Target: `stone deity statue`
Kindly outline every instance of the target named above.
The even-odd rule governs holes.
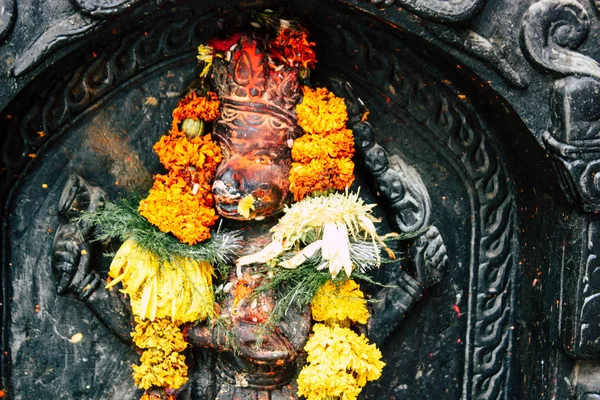
[[[276,223],[276,218],[290,198],[288,177],[291,163],[291,146],[298,133],[294,109],[301,97],[297,69],[286,67],[276,70],[268,68],[259,40],[245,37],[232,55],[232,62],[228,65],[219,59],[215,60],[212,77],[221,101],[221,116],[214,122],[213,135],[223,151],[223,160],[217,171],[213,186],[217,212],[225,219],[224,227],[244,230],[244,244],[239,256],[255,253],[270,241],[269,228]],[[232,266],[228,284],[231,289],[220,306],[221,316],[230,322],[226,331],[202,323],[186,328],[188,342],[192,345],[195,366],[191,371],[190,382],[177,392],[177,399],[297,399],[295,380],[301,360],[300,354],[310,331],[310,311],[292,308],[276,327],[264,325],[274,308],[274,300],[266,293],[246,298],[235,296],[236,289],[243,286],[252,289],[261,283],[251,265],[238,270]],[[53,267],[58,283],[58,292],[76,294],[125,344],[131,344],[132,317],[126,301],[117,290],[104,290],[106,281],[90,268],[90,240],[93,235],[93,228],[82,223],[67,220],[81,211],[97,209],[105,198],[102,190],[88,183],[81,177],[75,176],[67,183],[60,201],[60,209],[65,218],[55,237]],[[398,286],[381,291],[384,306],[392,297],[400,307],[386,308],[386,318],[378,319],[376,305],[370,331],[380,320],[385,325],[374,339],[381,342],[403,318],[404,314],[421,295],[422,285],[405,273]],[[238,202],[250,194],[254,199],[254,208],[248,217],[241,216],[238,210]]]

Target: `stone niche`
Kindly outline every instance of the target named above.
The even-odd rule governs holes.
[[[597,12],[591,2],[559,0],[493,2],[487,1],[352,0],[258,1],[92,0],[0,0],[0,54],[3,61],[0,93],[2,249],[2,384],[6,399],[137,399],[141,394],[132,383],[130,365],[138,360],[134,350],[120,342],[87,307],[73,296],[57,296],[51,261],[54,234],[60,223],[58,203],[64,185],[74,172],[105,190],[109,198],[149,188],[152,174],[161,170],[151,145],[168,130],[173,107],[198,72],[195,48],[226,28],[245,28],[256,11],[271,7],[303,22],[317,45],[317,67],[311,79],[346,97],[353,107],[361,105],[347,91],[348,83],[370,112],[368,126],[354,125],[360,183],[394,231],[419,234],[406,245],[402,267],[410,276],[420,276],[422,295],[400,318],[386,318],[386,307],[396,307],[393,297],[383,304],[379,324],[385,367],[382,378],[364,388],[362,399],[503,399],[600,398],[598,380],[600,284],[596,264],[600,200],[597,166],[600,153],[598,90],[600,77]],[[381,267],[374,278],[392,285],[402,278],[396,264]],[[93,267],[106,273],[108,261],[99,260]],[[84,336],[77,344],[70,339],[78,332]],[[383,289],[372,287],[373,296]]]

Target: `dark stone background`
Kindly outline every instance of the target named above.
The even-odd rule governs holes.
[[[106,189],[111,197],[147,184],[148,174],[159,171],[150,145],[168,129],[170,111],[195,72],[194,47],[213,36],[219,24],[244,26],[253,9],[280,6],[303,21],[319,44],[316,82],[334,76],[351,82],[370,110],[377,141],[391,155],[400,156],[419,171],[432,200],[432,224],[439,229],[448,249],[449,265],[442,282],[429,289],[384,349],[387,365],[382,380],[366,388],[364,398],[456,398],[591,399],[599,395],[596,337],[600,337],[597,311],[585,309],[600,291],[594,268],[598,201],[581,168],[598,160],[596,95],[571,92],[570,103],[556,101],[554,84],[565,77],[597,79],[594,60],[599,60],[597,10],[593,1],[481,1],[478,13],[459,19],[412,8],[413,1],[396,1],[384,9],[360,0],[286,1],[72,1],[0,0],[0,61],[0,105],[3,298],[3,386],[12,398],[136,398],[129,375],[136,354],[117,341],[88,309],[71,297],[56,297],[49,263],[53,231],[59,223],[54,210],[64,181],[73,170]],[[558,49],[568,49],[567,61],[586,55],[579,72],[541,65],[524,43],[524,24],[534,27],[552,26],[547,39],[541,35],[535,43],[559,43]],[[543,138],[546,131],[553,138],[575,137],[555,145]],[[67,340],[75,333],[82,332],[85,340],[75,345]],[[526,13],[533,5],[543,10],[537,19]],[[382,276],[394,280],[394,271],[381,271]]]

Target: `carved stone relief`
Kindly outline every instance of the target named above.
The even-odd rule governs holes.
[[[524,17],[521,33],[524,50],[535,66],[563,78],[555,80],[552,90],[550,101],[552,111],[552,127],[543,134],[544,143],[555,159],[564,189],[576,203],[580,203],[585,211],[598,211],[600,198],[598,190],[597,161],[600,157],[598,129],[597,125],[600,118],[600,110],[595,104],[594,100],[600,87],[600,65],[593,59],[575,51],[587,38],[590,25],[589,16],[581,4],[573,0],[543,0],[532,5]]]
[[[16,16],[16,0],[3,0],[0,3],[0,46],[11,32]]]
[[[462,0],[450,2],[442,0],[426,1],[428,0],[368,0],[373,4],[383,7],[390,7],[394,5],[404,6],[416,14],[425,18],[442,22],[459,22],[468,20],[474,17],[485,5],[485,0]]]
[[[456,93],[439,88],[397,57],[385,51],[385,46],[375,33],[358,32],[340,20],[335,32],[326,32],[323,25],[314,35],[328,39],[323,48],[323,74],[328,76],[327,65],[340,65],[327,59],[351,59],[359,71],[373,71],[365,84],[352,70],[342,71],[363,98],[367,84],[377,90],[364,99],[374,118],[372,125],[355,121],[353,128],[359,144],[363,149],[363,162],[374,178],[373,189],[390,209],[389,223],[400,231],[421,233],[407,249],[416,277],[436,295],[425,297],[409,311],[396,332],[390,332],[391,347],[386,350],[391,356],[399,346],[408,350],[406,360],[394,359],[383,385],[372,389],[366,398],[377,398],[381,391],[400,398],[405,392],[403,380],[392,385],[396,367],[420,365],[419,358],[444,361],[443,368],[456,374],[451,393],[466,393],[467,398],[508,398],[514,314],[514,205],[511,186],[486,127],[469,105],[457,103]],[[193,69],[193,48],[201,40],[193,35],[206,20],[196,19],[193,25],[187,19],[161,24],[144,36],[132,34],[81,65],[71,76],[47,89],[45,100],[12,117],[10,142],[12,146],[37,148],[49,137],[55,136],[46,151],[54,151],[65,140],[80,140],[69,131],[73,125],[81,135],[83,127],[98,127],[91,114],[94,109],[117,106],[113,90],[132,87],[128,82],[144,75],[154,65],[167,65],[185,60],[188,76]],[[420,332],[437,342],[439,335],[429,331],[426,322],[435,315],[448,323],[447,331],[441,335],[449,350],[433,349],[431,356],[407,349],[419,341]],[[146,169],[151,170],[149,143],[159,134],[162,118],[153,122],[152,138],[136,137],[134,143],[145,152],[141,157]],[[114,186],[114,170],[103,176],[93,175],[93,180],[114,192],[124,188]],[[23,226],[21,234],[14,237],[15,252],[27,244],[28,229]],[[413,389],[408,389],[409,395],[418,396],[432,390],[424,379]],[[145,104],[144,97],[134,92],[128,96],[147,112],[154,109],[151,103]],[[444,191],[470,200],[450,206],[442,197]],[[177,88],[157,90],[159,102],[169,101],[169,93],[180,93],[181,82]],[[464,216],[453,229],[439,221],[454,213]],[[26,356],[30,342],[11,355],[18,366]],[[60,301],[52,296],[47,300],[29,293],[43,308]],[[406,124],[408,135],[403,138],[400,130],[388,133],[392,127],[387,121],[396,121],[395,126]],[[89,337],[102,342],[103,327],[93,326]],[[402,279],[394,269],[381,270],[381,278]],[[21,186],[14,200],[25,199],[34,189]],[[177,47],[171,47],[160,37],[178,35]],[[440,315],[427,309],[423,301],[444,307]],[[127,366],[115,366],[115,373],[126,381]],[[56,196],[67,171],[55,183],[49,182]],[[424,163],[418,157],[431,157],[438,153],[438,162]],[[104,345],[110,354],[120,347],[113,342]],[[436,389],[446,384],[442,373],[435,381]],[[53,160],[49,153],[40,152],[37,160]],[[19,163],[6,161],[15,172],[22,171]],[[454,184],[461,186],[460,195],[450,193]],[[43,288],[49,284],[34,278],[36,287]],[[403,153],[408,149],[422,155],[407,157]],[[48,216],[46,224],[55,225],[56,217]],[[90,169],[83,164],[81,172],[90,175]],[[45,177],[32,175],[31,184]],[[418,150],[421,142],[432,151]],[[37,133],[43,130],[48,136],[41,139]],[[52,330],[53,323],[48,318],[46,328]],[[86,155],[75,155],[74,160],[83,160]],[[98,153],[94,157],[117,157]],[[179,78],[166,78],[170,85]],[[398,331],[408,336],[401,341]],[[153,75],[154,82],[160,82],[158,75]],[[32,325],[35,319],[22,320]],[[209,27],[202,35],[212,34]],[[356,55],[355,49],[367,49]],[[416,285],[415,298],[421,289]],[[360,36],[363,47],[356,44]],[[12,218],[11,226],[20,220]],[[125,128],[121,120],[118,129]]]
[[[477,213],[482,218],[479,227],[482,231],[477,251],[480,255],[478,266],[473,266],[478,270],[474,290],[478,293],[473,308],[475,323],[473,336],[466,339],[474,345],[471,353],[467,352],[467,358],[473,357],[471,367],[467,368],[464,391],[475,398],[504,398],[509,395],[506,391],[509,379],[510,352],[513,338],[511,326],[514,320],[510,307],[514,294],[512,290],[514,272],[512,268],[516,261],[511,253],[515,219],[510,186],[506,179],[506,173],[496,158],[488,153],[490,149],[485,136],[481,135],[481,127],[475,128],[471,124],[479,124],[463,111],[461,106],[454,106],[452,101],[430,84],[400,68],[399,61],[390,56],[377,52],[377,39],[372,39],[367,35],[358,36],[350,27],[343,31],[338,25],[336,32],[328,31],[332,46],[350,50],[357,39],[369,48],[369,52],[353,56],[359,70],[371,71],[369,83],[380,89],[385,97],[390,99],[411,114],[415,119],[429,128],[456,154],[460,154],[460,160],[474,181],[478,192],[481,196],[478,201],[481,207]],[[390,83],[379,77],[392,76]]]
[[[598,323],[600,284],[595,276],[599,224],[595,214],[600,211],[599,63],[592,42],[597,41],[598,1],[552,0],[513,2],[522,11],[513,13],[504,25],[520,26],[520,47],[504,36],[480,28],[505,16],[501,5],[480,0],[449,1],[389,0],[342,0],[333,2],[308,1],[291,9],[322,10],[309,17],[320,44],[318,78],[330,83],[350,81],[370,112],[369,123],[352,121],[365,177],[361,183],[370,187],[364,194],[386,206],[378,211],[394,230],[417,234],[404,249],[403,273],[383,267],[377,278],[401,283],[406,301],[398,302],[399,295],[380,291],[381,307],[406,307],[400,320],[387,321],[382,311],[378,324],[389,324],[376,340],[386,345],[390,373],[365,393],[365,398],[421,398],[441,393],[444,382],[449,398],[518,398],[519,385],[539,387],[537,399],[550,397],[549,380],[566,381],[575,399],[596,399],[600,389],[592,384],[599,368],[595,359],[600,355],[600,327]],[[156,165],[150,150],[186,80],[192,79],[194,46],[216,34],[220,16],[202,11],[210,2],[169,2],[196,13],[157,18],[141,31],[114,34],[112,44],[63,65],[77,65],[47,79],[35,67],[68,52],[107,28],[137,14],[151,17],[166,1],[123,0],[75,0],[69,3],[70,14],[27,43],[10,42],[19,31],[22,15],[15,0],[0,0],[0,45],[13,58],[13,77],[1,81],[20,87],[6,98],[13,102],[0,114],[2,137],[0,197],[14,190],[6,210],[7,229],[4,241],[5,289],[21,282],[32,282],[16,291],[17,303],[4,299],[16,316],[5,323],[13,330],[9,356],[3,359],[4,388],[25,391],[31,381],[25,374],[28,366],[36,372],[49,397],[87,398],[86,386],[95,387],[107,398],[136,399],[126,366],[135,358],[100,322],[73,301],[46,293],[54,285],[50,267],[36,262],[47,257],[59,221],[56,208],[60,193],[71,172],[79,172],[89,181],[108,189],[109,196],[146,184]],[[547,362],[562,351],[577,360],[553,375],[532,377],[530,365],[520,365],[516,337],[529,328],[530,315],[518,315],[520,298],[517,289],[522,272],[547,266],[527,265],[518,269],[522,220],[512,180],[516,178],[501,145],[514,139],[516,148],[523,143],[479,115],[478,99],[464,99],[460,81],[442,85],[451,66],[418,57],[421,39],[450,53],[480,76],[501,76],[503,107],[486,103],[492,114],[509,105],[522,117],[528,134],[547,150],[556,172],[535,171],[542,178],[560,182],[574,209],[581,208],[584,224],[562,220],[570,229],[583,232],[584,246],[563,256],[582,263],[563,269],[561,317],[549,322],[548,354],[535,354],[536,362]],[[121,122],[101,132],[97,128],[111,118],[123,120],[141,110],[153,119],[151,125],[138,114],[130,119],[135,128]],[[59,350],[40,359],[32,348],[41,341]],[[107,171],[107,161],[125,157],[134,160],[135,173],[124,162]],[[68,340],[76,332],[84,332],[83,346],[75,348]],[[560,245],[550,233],[539,236],[546,246]],[[585,371],[587,381],[572,382],[570,372]],[[398,26],[401,18],[410,19],[420,30]],[[520,368],[529,373],[526,384],[514,378]],[[55,309],[75,310],[69,318],[55,315]],[[64,382],[75,382],[73,391],[55,389]],[[99,143],[114,142],[124,146],[107,150]],[[87,131],[96,129],[96,140],[84,140]],[[66,168],[56,154],[72,160]],[[116,187],[114,177],[129,171]],[[115,100],[122,97],[136,102],[136,106]],[[56,167],[56,176],[41,171]],[[232,2],[224,1],[221,8],[232,8]],[[84,146],[86,152],[78,154],[75,146]],[[203,373],[213,373],[209,361]],[[74,368],[81,374],[67,377]],[[543,304],[539,308],[550,309],[554,304]]]
[[[70,15],[56,22],[47,30],[42,33],[25,51],[18,55],[13,65],[13,72],[15,76],[21,76],[29,71],[58,49],[81,38],[89,35],[98,29],[105,23],[106,19],[122,14],[147,0],[74,0],[75,11]]]

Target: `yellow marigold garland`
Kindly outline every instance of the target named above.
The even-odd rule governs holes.
[[[164,387],[176,390],[188,381],[188,368],[185,362],[185,357],[180,353],[186,349],[187,344],[180,329],[174,323],[167,319],[160,319],[153,322],[136,320],[138,323],[135,330],[132,334],[133,340],[137,347],[145,350],[140,358],[141,365],[132,364],[134,380],[137,386],[143,389],[148,389],[152,387]]]
[[[154,253],[142,249],[132,240],[126,240],[113,259],[108,275],[114,279],[105,287],[110,288],[118,283],[122,284],[121,292],[129,296],[133,314],[136,318],[137,326],[133,335],[134,343],[144,351],[140,359],[141,365],[132,365],[134,381],[139,388],[152,390],[145,392],[144,398],[155,398],[156,390],[180,388],[187,381],[188,369],[182,352],[188,346],[178,326],[184,323],[201,321],[214,314],[212,282],[213,267],[206,262],[200,262],[187,258],[176,258],[168,261],[159,259]],[[202,129],[188,136],[180,127],[181,122],[211,121],[219,117],[219,102],[215,93],[210,92],[204,97],[198,97],[194,91],[181,100],[173,113],[173,120],[170,134],[164,136],[155,144],[154,149],[163,165],[169,170],[167,175],[157,175],[147,198],[140,202],[137,212],[162,231],[172,233],[182,242],[192,245],[210,238],[210,228],[218,218],[213,208],[214,198],[211,192],[211,185],[216,169],[222,158],[220,149],[211,139],[209,134],[203,137],[196,136]]]
[[[312,160],[317,159],[321,159],[329,157],[336,158],[350,158],[355,154],[354,145],[354,140],[352,131],[348,129],[341,129],[341,130],[323,134],[322,135],[306,134],[295,140],[292,149],[292,156],[293,160],[299,163],[308,163]]]
[[[317,292],[311,303],[311,308],[313,319],[317,321],[322,321],[335,322],[341,325],[349,326],[349,322],[366,324],[369,317],[369,312],[366,306],[366,301],[364,295],[359,286],[354,280],[346,280],[337,284],[329,281],[322,286]]]
[[[331,398],[339,398],[343,400],[354,400],[368,381],[376,380],[381,376],[382,368],[386,365],[381,360],[381,353],[374,344],[369,344],[367,338],[363,335],[358,335],[352,330],[334,325],[330,327],[323,324],[314,324],[313,329],[314,333],[307,342],[305,349],[308,353],[307,364],[298,375],[298,396],[304,396],[309,400],[323,400]]]

